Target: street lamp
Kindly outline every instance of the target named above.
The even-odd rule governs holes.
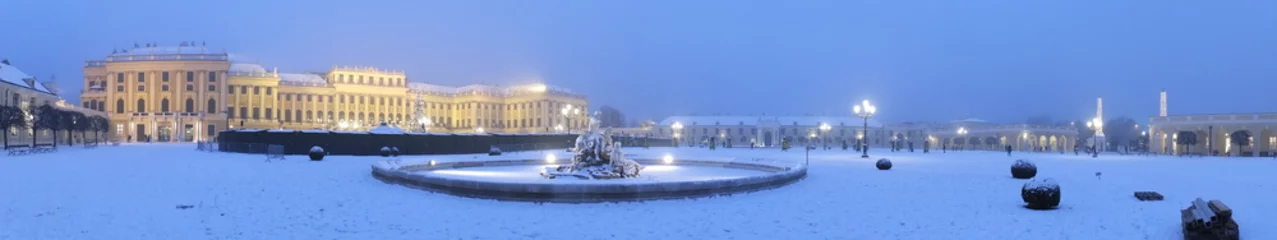
[[[567,104],[561,109],[561,113],[563,117],[564,121],[563,124],[566,124],[568,121],[568,115],[570,112],[572,108],[572,106],[571,104]]]
[[[1094,118],[1093,120],[1087,123],[1088,128],[1092,128],[1094,130],[1099,131],[1099,129],[1102,129],[1102,121],[1098,118]],[[1098,144],[1098,139],[1093,135],[1091,143],[1092,143],[1091,150],[1093,154],[1093,158],[1098,157],[1098,150],[1097,146]]]
[[[674,131],[673,136],[675,139],[674,145],[675,145],[676,149],[680,143],[681,131],[683,129],[683,125],[679,122],[676,122],[671,125],[672,130]]]
[[[828,142],[827,144],[828,133],[831,129],[830,125],[826,123],[822,123],[819,127],[821,131],[822,136],[821,139],[820,137],[822,144],[824,144],[825,150],[828,150]]]
[[[863,100],[861,104],[853,106],[853,112],[864,119],[864,123],[862,131],[867,132],[867,121],[872,115],[876,113],[876,106],[871,105],[868,100]],[[864,142],[862,158],[868,158],[868,144],[867,138]]]
[[[963,136],[967,134],[969,132],[964,127],[960,127],[956,132],[959,138],[963,138]],[[964,143],[962,147],[965,148],[966,142],[964,138],[964,142]]]

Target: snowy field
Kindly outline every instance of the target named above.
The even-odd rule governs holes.
[[[876,148],[869,160],[847,150],[812,151],[809,177],[794,184],[773,190],[711,198],[599,204],[542,204],[461,198],[383,183],[370,176],[370,165],[381,157],[330,156],[322,162],[309,162],[302,156],[289,156],[287,161],[264,162],[263,155],[196,152],[194,145],[169,144],[92,148],[64,147],[57,153],[0,158],[0,239],[842,239],[1180,239],[1178,210],[1197,197],[1223,200],[1235,210],[1243,239],[1277,239],[1277,176],[1277,162],[1271,158],[1192,158],[1101,155],[1099,159],[1074,155],[1018,153],[1013,158],[998,152],[892,153]],[[1016,158],[1032,159],[1039,167],[1038,177],[1054,177],[1061,184],[1063,200],[1057,211],[1025,210],[1018,191],[1025,181],[1010,178],[1009,167]],[[670,153],[682,158],[710,157],[775,158],[787,161],[804,161],[803,151],[782,152],[778,150],[657,148],[626,150],[641,156],[658,156]],[[1166,196],[1165,202],[1141,202],[1132,197],[1132,191],[1155,190]],[[480,155],[404,157],[445,161],[488,158]],[[882,157],[893,159],[894,168],[888,172],[875,170],[872,161]],[[539,157],[539,152],[498,158]]]

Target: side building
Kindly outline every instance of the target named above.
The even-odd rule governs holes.
[[[55,133],[47,129],[36,132],[30,128],[37,108],[44,105],[50,105],[59,110],[77,112],[89,116],[105,116],[99,111],[81,107],[68,103],[60,97],[54,87],[52,82],[40,82],[34,77],[14,66],[10,65],[9,60],[0,60],[0,88],[4,93],[4,97],[0,104],[18,108],[27,120],[24,127],[11,126],[5,134],[6,148],[10,145],[24,145],[33,141],[39,143],[52,143]],[[91,140],[98,135],[89,134],[81,135],[77,134],[72,136],[72,142],[83,142],[82,136]],[[59,143],[65,143],[64,139],[59,139]]]
[[[369,129],[383,122],[414,131],[520,133],[551,132],[583,126],[588,123],[586,97],[565,89],[539,84],[509,86],[475,85],[456,87],[410,82],[405,72],[365,67],[334,67],[324,72],[284,73],[255,64],[231,62],[225,53],[210,53],[206,48],[181,43],[178,47],[144,47],[115,52],[105,60],[88,62],[85,68],[86,80],[82,101],[87,106],[107,112],[120,140],[147,138],[159,141],[201,141],[215,138],[217,130],[242,128],[265,129],[316,129],[357,131]]]

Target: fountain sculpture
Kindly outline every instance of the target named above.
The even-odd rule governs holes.
[[[554,167],[547,167],[541,172],[541,176],[552,179],[561,176],[571,176],[583,179],[609,179],[637,177],[644,167],[635,161],[625,157],[621,150],[622,146],[620,142],[613,142],[610,128],[600,130],[598,118],[599,112],[595,112],[591,117],[588,129],[579,135],[571,150],[574,154],[571,164]]]

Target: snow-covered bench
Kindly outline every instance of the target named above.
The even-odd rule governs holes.
[[[37,144],[32,148],[31,152],[36,153],[45,153],[56,152],[56,148],[54,144],[44,143],[40,143],[42,144]]]
[[[7,155],[12,156],[17,156],[29,154],[31,152],[31,148],[27,145],[9,145],[5,147],[7,152]]]

